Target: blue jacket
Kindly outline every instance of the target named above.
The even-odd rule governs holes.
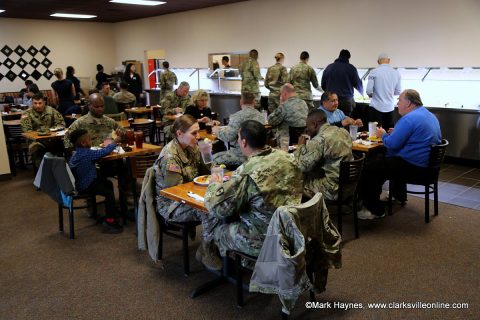
[[[357,70],[353,65],[349,63],[348,59],[338,58],[331,64],[326,67],[322,75],[321,86],[324,91],[329,91],[337,94],[338,97],[345,99],[353,98],[354,94],[354,88],[358,90],[363,96],[363,85]]]

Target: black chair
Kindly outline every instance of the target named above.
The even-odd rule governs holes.
[[[290,136],[289,142],[289,146],[298,144],[299,137],[305,132],[306,127],[289,127],[289,138]]]
[[[7,149],[11,171],[13,176],[17,175],[16,174],[16,165],[17,159],[20,166],[24,167],[28,162],[28,145],[26,140],[22,134],[22,129],[20,124],[16,124],[12,125],[3,123],[5,124],[3,125],[6,139]]]
[[[424,186],[424,191],[413,191],[407,190],[407,193],[416,194],[423,194],[425,199],[425,223],[430,223],[430,209],[429,211],[430,194],[434,194],[434,215],[438,216],[438,178],[441,165],[444,159],[447,147],[449,143],[447,139],[442,139],[441,144],[432,146],[429,158],[429,164],[425,171],[425,174],[410,178],[405,181],[408,184]],[[393,187],[392,181],[390,181],[389,187],[388,210],[390,216],[392,213]],[[406,202],[402,202],[403,207]]]
[[[156,142],[159,144],[163,142],[165,146],[166,142],[165,137],[165,133],[163,130],[165,126],[165,124],[162,120],[163,116],[163,114],[160,107],[156,106],[154,106],[153,108],[152,106],[153,114],[153,118],[155,121],[155,130]]]
[[[195,228],[202,223],[200,221],[182,222],[166,222],[164,218],[157,214],[158,219],[160,227],[159,243],[158,250],[158,259],[161,260],[163,255],[163,240],[164,234],[182,240],[183,263],[184,265],[184,275],[188,276],[190,272],[189,257],[189,235],[193,240],[195,233]]]
[[[358,194],[357,187],[363,168],[365,158],[365,154],[357,155],[354,154],[355,159],[351,161],[342,161],[340,165],[339,184],[338,195],[337,200],[325,200],[327,206],[333,205],[337,205],[337,225],[339,233],[342,235],[342,224],[343,226],[342,217],[343,213],[342,206],[352,203],[355,235],[356,238],[359,238],[357,208],[357,202]]]

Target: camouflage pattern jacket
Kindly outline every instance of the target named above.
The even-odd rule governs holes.
[[[300,145],[294,154],[296,160],[300,169],[305,175],[305,193],[311,196],[318,192],[322,192],[327,200],[335,200],[338,195],[338,189],[340,166],[341,161],[349,161],[353,160],[352,147],[352,142],[348,132],[344,129],[325,123],[320,128],[317,134],[309,141],[304,145]]]
[[[218,139],[224,142],[228,142],[230,144],[232,152],[238,155],[243,156],[239,148],[237,138],[238,140],[238,131],[242,123],[247,120],[255,120],[265,125],[265,119],[263,115],[258,110],[253,107],[248,106],[230,116],[228,126],[221,129],[217,134]]]
[[[246,242],[251,251],[246,253],[254,255],[258,254],[263,243],[270,220],[274,212],[279,206],[300,204],[302,198],[303,184],[302,173],[296,166],[292,157],[282,151],[267,147],[250,155],[245,163],[238,168],[233,174],[230,181],[223,183],[213,183],[208,186],[205,196],[205,204],[210,214],[219,219],[230,217],[237,217],[241,221],[236,225],[238,234],[237,240]],[[225,248],[219,247],[221,252]]]
[[[71,132],[77,129],[83,129],[87,130],[91,137],[92,141],[92,146],[99,146],[103,141],[106,137],[111,137],[112,131],[119,129],[123,133],[125,133],[125,129],[120,126],[116,121],[108,117],[104,116],[99,118],[95,117],[89,112],[75,121],[71,125],[66,132],[64,139],[64,144],[65,148],[72,148],[73,146],[69,138]]]
[[[183,109],[183,112],[185,112],[187,106],[191,105],[192,104],[190,95],[188,95],[181,97],[176,94],[176,90],[171,92],[166,93],[164,97],[161,101],[161,105],[163,112],[164,115],[175,115],[176,113],[175,108],[179,107]],[[169,121],[172,122],[174,121]]]
[[[260,92],[259,85],[259,81],[261,77],[259,65],[257,61],[251,58],[242,63],[239,68],[240,71],[240,75],[242,79],[241,86],[241,92],[245,92],[258,93]]]
[[[270,90],[270,95],[279,96],[280,92],[280,89],[282,85],[288,82],[288,73],[286,67],[279,63],[276,64],[268,68],[265,78],[264,82],[266,88]]]
[[[313,68],[305,63],[301,61],[298,64],[293,66],[290,70],[289,77],[289,81],[294,87],[299,98],[305,100],[313,100],[310,83],[312,83],[313,87],[318,88],[319,84],[316,74]]]
[[[46,129],[58,127],[65,127],[65,123],[63,117],[58,111],[53,108],[49,106],[45,106],[45,112],[39,113],[33,109],[33,107],[30,108],[23,113],[20,123],[23,132],[32,131],[38,131],[41,129]]]
[[[278,107],[274,112],[269,115],[268,119],[268,123],[273,126],[277,128],[277,137],[289,136],[289,127],[306,127],[306,120],[308,113],[308,108],[306,103],[302,100],[297,97],[291,97]]]
[[[175,73],[169,70],[166,70],[161,73],[160,78],[160,86],[161,90],[165,92],[169,91],[173,91],[173,89],[174,85],[178,84],[178,81],[176,76]]]
[[[210,173],[210,168],[203,164],[200,152],[197,146],[184,149],[179,144],[177,139],[172,139],[162,150],[154,165],[156,195],[157,201],[157,210],[165,219],[169,218],[170,213],[174,211],[181,203],[165,198],[159,195],[160,191],[166,188],[193,181],[196,176]]]

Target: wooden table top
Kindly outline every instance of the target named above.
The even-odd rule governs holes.
[[[141,118],[135,118],[133,123],[136,124],[145,124],[150,123],[155,121],[151,119]],[[124,128],[128,128],[131,126],[128,120],[122,120],[120,121],[115,121],[118,123]]]
[[[137,148],[134,146],[132,146],[132,150],[124,153],[122,154],[112,152],[112,153],[105,157],[100,160],[101,161],[107,161],[120,159],[134,156],[139,155],[144,155],[144,154],[160,152],[162,148],[162,146],[155,145],[144,143],[141,149]]]
[[[211,141],[215,141],[219,139],[218,138],[215,134],[209,134],[205,131],[207,130],[200,130],[199,133],[200,138],[203,139],[207,138],[211,140]]]
[[[180,114],[178,115],[163,115],[163,119],[165,120],[174,121],[179,117],[182,115]]]
[[[164,189],[160,191],[160,195],[172,200],[180,202],[188,205],[189,206],[204,212],[209,212],[205,206],[204,202],[199,201],[192,198],[188,196],[188,192],[190,191],[200,196],[204,197],[206,192],[207,186],[198,185],[193,182],[190,182]]]
[[[37,131],[30,131],[22,133],[22,135],[26,138],[30,140],[41,141],[39,140],[58,139],[63,139],[63,138],[65,134],[65,130],[62,131],[54,132],[50,132],[49,131],[47,135],[43,135],[39,136]]]
[[[78,119],[83,116],[80,114],[75,114],[75,116],[69,115],[64,116],[65,118],[70,119]]]
[[[152,107],[148,108],[144,107],[133,107],[135,108],[131,108],[125,109],[125,112],[129,113],[140,114],[150,114],[152,111],[153,110]]]
[[[370,145],[365,145],[358,143],[353,142],[352,145],[352,150],[354,151],[365,152],[367,153],[380,148],[383,148],[384,146],[382,142],[374,143]]]

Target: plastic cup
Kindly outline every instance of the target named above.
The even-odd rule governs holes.
[[[375,122],[369,122],[368,125],[368,129],[369,135],[370,137],[375,136],[376,128],[377,130],[377,124],[379,123]]]
[[[212,147],[210,143],[206,143],[205,141],[199,141],[198,144],[204,164],[208,164],[212,162],[213,160],[212,151]]]
[[[211,169],[211,173],[212,175],[217,174],[221,176],[223,180],[224,174],[224,168],[220,166],[212,166]]]
[[[205,127],[207,135],[208,134],[212,134],[212,123],[210,122],[208,123],[206,123]]]
[[[358,127],[357,125],[350,125],[349,129],[350,135],[352,140],[356,140],[357,139]]]
[[[134,133],[135,141],[135,145],[137,149],[142,149],[143,147],[144,133],[141,131],[135,131]]]
[[[279,139],[280,149],[286,152],[288,152],[289,142],[289,136],[281,136]]]
[[[134,131],[130,129],[128,130],[126,130],[126,141],[127,145],[132,146],[134,144],[135,140]]]

